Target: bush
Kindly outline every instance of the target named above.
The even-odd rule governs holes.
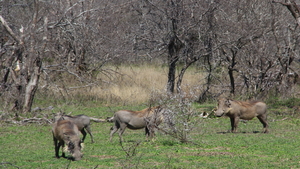
[[[293,98],[295,97],[286,99],[280,99],[276,97],[272,98],[267,101],[268,105],[272,107],[272,108],[276,108],[285,107],[290,108],[299,107],[300,105],[300,98]]]

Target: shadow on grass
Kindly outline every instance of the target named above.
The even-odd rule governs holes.
[[[60,158],[66,159],[71,161],[75,161],[75,158],[71,156],[65,156],[67,157],[62,156],[58,157],[58,158],[54,156],[52,157],[56,159],[62,159]]]
[[[246,134],[253,133],[255,134],[260,133],[264,133],[260,131],[246,132],[237,132],[233,133],[229,131],[225,132],[217,132],[217,134],[237,134],[241,133]]]
[[[125,143],[130,143],[143,142],[149,142],[149,139],[148,141],[146,140],[141,141],[143,140],[126,140],[122,142]]]
[[[173,141],[167,140],[163,141],[162,140],[162,145],[165,146],[173,146],[178,144],[178,143]]]

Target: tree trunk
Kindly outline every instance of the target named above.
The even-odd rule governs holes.
[[[205,85],[206,85],[206,89],[201,93],[198,99],[199,104],[200,103],[204,103],[207,99],[207,93],[209,92],[211,83],[212,65],[211,66],[212,50],[212,38],[208,37],[206,37],[206,40],[204,42],[204,46],[206,46],[206,51],[208,54],[203,57],[205,57],[205,61],[208,66],[207,71],[208,72],[207,81]],[[212,25],[209,26],[212,28]]]
[[[168,45],[168,54],[169,70],[168,75],[167,92],[170,93],[174,93],[175,84],[176,66],[177,63],[179,59],[179,52],[183,45],[183,43],[178,39],[176,35],[174,35],[171,39]]]
[[[174,93],[175,83],[176,68],[176,64],[179,58],[177,57],[179,56],[173,56],[175,57],[169,56],[170,61],[169,62],[168,78],[167,88],[167,92],[170,93]]]
[[[37,57],[34,62],[33,72],[32,73],[29,78],[29,80],[27,84],[24,84],[25,88],[24,100],[23,109],[23,113],[26,112],[30,112],[31,110],[32,105],[35,94],[38,87],[39,79],[41,71],[41,67],[42,63],[39,57]]]
[[[9,84],[12,88],[9,100],[14,104],[12,110],[17,111],[16,116],[18,116],[18,112],[21,113],[30,112],[34,97],[38,86],[42,63],[40,58],[34,48],[34,43],[31,43],[35,40],[35,36],[29,36],[32,42],[30,43],[24,43],[23,39],[16,35],[6,22],[4,18],[0,15],[0,20],[2,24],[7,32],[15,41],[14,48],[15,48],[6,65],[6,71],[5,75],[2,80],[2,88],[6,86],[8,82],[8,77],[11,76],[12,78],[12,84]],[[13,62],[20,61],[19,69],[12,69]]]
[[[233,49],[231,49],[232,54],[232,58],[230,59],[231,63],[228,67],[228,72],[230,80],[230,85],[231,87],[230,94],[234,95],[235,93],[235,80],[233,75],[233,71],[235,71],[234,67],[237,63],[236,62],[236,58],[237,50]]]

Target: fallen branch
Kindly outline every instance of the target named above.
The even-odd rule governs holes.
[[[51,124],[52,122],[52,121],[46,118],[39,118],[33,117],[35,118],[22,119],[24,120],[19,121],[11,119],[3,120],[7,123],[10,123],[22,125],[24,124],[31,123],[46,124]]]
[[[34,118],[36,117],[33,118],[25,119],[20,122],[25,123],[38,123],[45,122],[49,124],[53,123],[48,119],[44,118]]]
[[[1,162],[0,165],[6,165],[7,164],[19,169],[19,167],[15,165],[11,164],[13,163],[5,162]],[[4,168],[6,168],[5,166]]]

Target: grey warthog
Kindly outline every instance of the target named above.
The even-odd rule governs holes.
[[[264,102],[254,101],[245,102],[241,101],[237,101],[225,98],[221,98],[218,102],[218,106],[216,112],[215,110],[215,114],[218,118],[224,115],[229,117],[231,122],[231,130],[232,132],[236,132],[239,120],[241,119],[246,120],[250,120],[254,118],[255,117],[257,117],[263,125],[264,129],[263,133],[268,133],[267,112],[267,107],[265,103]]]
[[[78,115],[74,116],[66,115],[61,113],[57,113],[56,115],[55,113],[55,121],[60,120],[58,119],[63,119],[72,121],[78,128],[82,134],[83,135],[82,142],[83,143],[85,139],[87,134],[86,131],[88,132],[91,138],[91,142],[94,143],[93,134],[92,136],[90,125],[91,127],[90,119],[91,118],[85,115]]]
[[[61,145],[62,147],[62,157],[65,157],[65,145],[67,146],[67,150],[72,156],[74,161],[75,160],[79,160],[82,158],[81,147],[81,140],[80,140],[78,127],[72,122],[68,120],[57,120],[53,125],[52,131],[54,144],[55,146],[55,157],[59,159],[59,150]]]
[[[110,137],[110,141],[112,140],[113,134],[119,130],[119,135],[120,141],[123,141],[122,135],[126,128],[127,127],[132,130],[141,129],[145,128],[147,139],[149,136],[152,137],[154,136],[154,127],[159,125],[163,120],[163,115],[162,117],[161,111],[164,109],[159,106],[155,107],[152,107],[144,109],[140,111],[121,110],[116,112],[115,113],[112,119],[114,123],[114,127],[111,127]]]

